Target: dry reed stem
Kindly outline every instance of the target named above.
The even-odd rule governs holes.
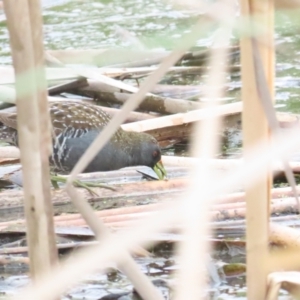
[[[272,223],[270,225],[270,234],[272,237],[272,242],[293,248],[294,247],[298,249],[300,248],[300,231],[293,228],[288,227]]]
[[[260,172],[263,176],[262,180],[255,186],[246,184],[247,220],[247,231],[246,235],[247,239],[247,295],[250,300],[259,300],[264,299],[266,292],[266,286],[267,274],[261,262],[267,259],[268,251],[269,204],[270,195],[270,191],[272,180],[269,163]],[[254,53],[250,36],[241,37],[241,55],[242,77],[242,96],[244,107],[242,119],[244,137],[243,141],[245,162],[249,164],[251,153],[251,147],[259,141],[263,141],[267,148],[270,144],[269,127],[260,101],[255,68],[256,69]],[[250,35],[257,35],[265,39],[267,46],[260,44],[259,49],[262,58],[263,66],[272,98],[273,98],[274,66],[273,31],[273,9],[271,1],[243,0],[241,3],[242,13],[245,18],[256,16],[257,12],[261,17],[256,20],[255,24],[260,25],[261,31],[259,34],[253,30],[253,25],[249,28]]]
[[[17,102],[18,116],[17,114],[18,132],[18,136],[21,152],[21,160],[23,167],[24,183],[25,212],[27,224],[27,237],[30,250],[30,270],[33,278],[37,278],[40,274],[49,272],[52,264],[56,262],[57,258],[57,252],[55,243],[51,205],[51,200],[49,184],[49,168],[48,164],[49,150],[49,134],[40,131],[48,129],[47,118],[46,125],[40,125],[39,112],[39,107],[43,108],[45,115],[45,107],[46,99],[44,90],[45,88],[45,78],[41,64],[43,48],[42,44],[41,21],[39,2],[32,2],[35,9],[29,8],[29,2],[9,0],[5,2],[5,12],[8,18],[7,22],[10,35],[10,42],[16,79]],[[40,136],[46,136],[46,140]],[[49,112],[46,108],[46,114]]]
[[[20,158],[20,152],[18,148],[13,146],[8,146],[6,147],[0,147],[0,158],[12,158],[16,159]]]
[[[284,271],[280,271],[278,272],[274,272],[269,274],[268,277],[268,285],[267,294],[265,300],[277,300],[279,296],[280,289],[282,289],[288,292],[290,297],[294,299],[298,299],[300,295],[300,279],[299,281],[300,272],[296,271],[292,271],[288,272]]]
[[[291,248],[282,250],[283,251],[277,251],[273,253],[270,253],[268,260],[265,262],[265,266],[268,272],[274,272],[280,270],[290,271],[294,271],[295,269],[299,270],[300,264],[300,252],[298,247]],[[299,239],[299,232],[291,232],[294,229],[283,226],[279,230],[275,229],[274,231],[277,236],[282,234],[286,234],[290,235],[286,238],[282,235],[283,239],[281,241],[284,245],[287,238],[292,244],[296,245],[295,244],[294,238]],[[296,241],[298,245],[299,240]]]
[[[212,204],[211,199],[205,197],[216,175],[209,167],[206,161],[214,156],[218,148],[218,139],[217,134],[220,124],[220,119],[211,117],[203,120],[201,126],[197,124],[195,137],[193,141],[193,156],[200,157],[204,163],[201,167],[198,163],[192,172],[190,187],[187,193],[185,204],[182,208],[182,219],[184,240],[178,245],[179,259],[178,283],[176,288],[175,299],[199,299],[204,298],[204,294],[206,283],[206,274],[205,270],[210,246],[207,240],[210,231],[209,224],[209,214]],[[217,87],[224,86],[226,65],[226,48],[231,34],[234,18],[229,26],[225,26],[217,32],[215,39],[219,47],[215,49],[211,50],[210,64],[211,68],[208,73],[208,78],[205,88],[205,98],[209,99],[208,104],[208,109],[217,110],[217,103],[215,100],[221,97],[221,90]],[[222,12],[229,18],[233,16],[232,3],[226,1],[226,10]],[[199,199],[197,196],[202,189],[204,196]]]
[[[159,204],[148,204],[150,205],[137,206],[112,209],[95,212],[96,216],[101,219],[104,224],[114,229],[116,228],[132,226],[133,222],[154,214],[158,212],[162,206]],[[218,203],[214,204],[211,208],[209,215],[212,222],[219,222],[221,227],[221,220],[227,220],[227,222],[231,219],[244,218],[246,210],[246,203],[241,201],[220,204],[219,198],[217,199]],[[294,202],[294,198],[290,197],[291,198],[275,198],[271,200],[271,213],[274,214],[292,212],[297,212],[297,206]],[[87,224],[80,214],[68,214],[54,217],[55,226],[86,226]],[[24,220],[20,220],[17,220],[0,223],[0,231],[4,232],[7,231],[23,231],[17,229],[24,224]],[[177,222],[174,228],[182,227],[182,222]]]
[[[235,103],[226,104],[215,107],[217,108],[210,107],[206,107],[202,109],[196,110],[191,111],[186,113],[175,114],[167,116],[158,117],[154,119],[146,120],[127,124],[123,124],[122,127],[124,130],[131,131],[141,132],[160,128],[184,124],[215,117],[218,117],[230,114],[234,114],[242,111],[242,102],[237,102]]]
[[[245,193],[243,192],[235,192],[237,193],[232,193],[227,195],[221,196],[218,197],[218,203],[228,203],[245,201],[245,197],[244,199]],[[273,188],[271,191],[272,199],[278,199],[282,198],[289,197],[293,196],[293,192],[291,188],[292,187],[284,187],[282,188]],[[300,191],[300,188],[298,188],[298,191]]]
[[[1,255],[0,258],[0,265],[4,265],[12,263],[20,263],[29,264],[30,262],[28,257],[19,257],[5,256]]]
[[[238,193],[234,193],[218,197],[218,203],[228,203],[245,201],[245,193],[243,192],[236,192]],[[281,198],[291,196],[293,196],[293,189],[292,191],[291,187],[284,187],[282,188],[275,188],[271,189],[271,193],[272,199]],[[299,188],[298,186],[297,191],[300,192],[300,187]]]
[[[274,3],[276,8],[279,9],[295,9],[300,8],[300,1],[298,0],[275,0]]]
[[[39,146],[41,177],[41,183],[43,198],[35,200],[36,204],[37,213],[43,216],[43,222],[47,224],[40,223],[40,220],[35,222],[34,226],[41,226],[38,230],[30,228],[28,230],[34,231],[29,235],[35,235],[39,233],[39,239],[45,240],[45,245],[41,244],[41,248],[37,250],[37,245],[35,239],[29,244],[30,250],[30,268],[34,264],[38,269],[47,271],[54,264],[58,263],[58,257],[55,238],[53,216],[53,210],[51,198],[50,184],[50,176],[49,157],[52,153],[52,137],[51,133],[52,127],[49,111],[47,96],[47,83],[44,63],[45,59],[44,54],[44,47],[43,22],[41,0],[27,0],[29,13],[32,42],[32,48],[34,52],[33,69],[36,84],[34,93],[36,93],[37,107],[38,111],[36,117],[38,118]],[[38,254],[34,251],[38,251],[44,258],[39,260],[34,257]],[[32,205],[29,210],[36,209]],[[40,274],[30,274],[38,277]],[[43,201],[41,208],[39,203]],[[31,218],[35,215],[34,213],[29,217]],[[27,118],[32,116],[27,114]],[[50,265],[45,267],[48,262]],[[43,263],[44,267],[39,265]]]

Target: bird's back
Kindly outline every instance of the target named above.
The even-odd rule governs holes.
[[[58,171],[70,171],[77,161],[94,139],[110,121],[109,115],[101,109],[96,106],[84,103],[85,102],[65,101],[59,101],[55,102],[49,102],[49,110],[52,124],[53,142],[53,153],[50,161]],[[15,107],[0,112],[0,140],[18,146],[17,135],[17,112]],[[116,138],[121,137],[123,132],[120,128],[115,134]],[[103,167],[107,170],[107,165]]]

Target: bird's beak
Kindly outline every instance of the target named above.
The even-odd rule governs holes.
[[[160,180],[166,179],[167,177],[167,173],[165,169],[161,160],[153,167],[153,168],[159,179]]]

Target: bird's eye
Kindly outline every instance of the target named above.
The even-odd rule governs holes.
[[[158,151],[154,150],[156,151],[153,151],[152,155],[154,158],[158,156]]]

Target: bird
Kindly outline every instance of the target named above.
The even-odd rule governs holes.
[[[70,173],[77,162],[89,146],[110,121],[110,116],[98,106],[84,102],[65,100],[67,101],[49,101],[49,111],[52,124],[53,150],[49,159],[52,170],[61,174],[66,174]],[[152,168],[160,179],[166,178],[166,172],[161,159],[161,150],[157,141],[154,137],[146,133],[142,133],[126,131],[119,127],[106,144],[98,153],[89,165],[85,168],[84,173],[116,170],[126,167],[143,165]],[[0,111],[0,140],[18,146],[17,117],[17,110],[9,111]]]

